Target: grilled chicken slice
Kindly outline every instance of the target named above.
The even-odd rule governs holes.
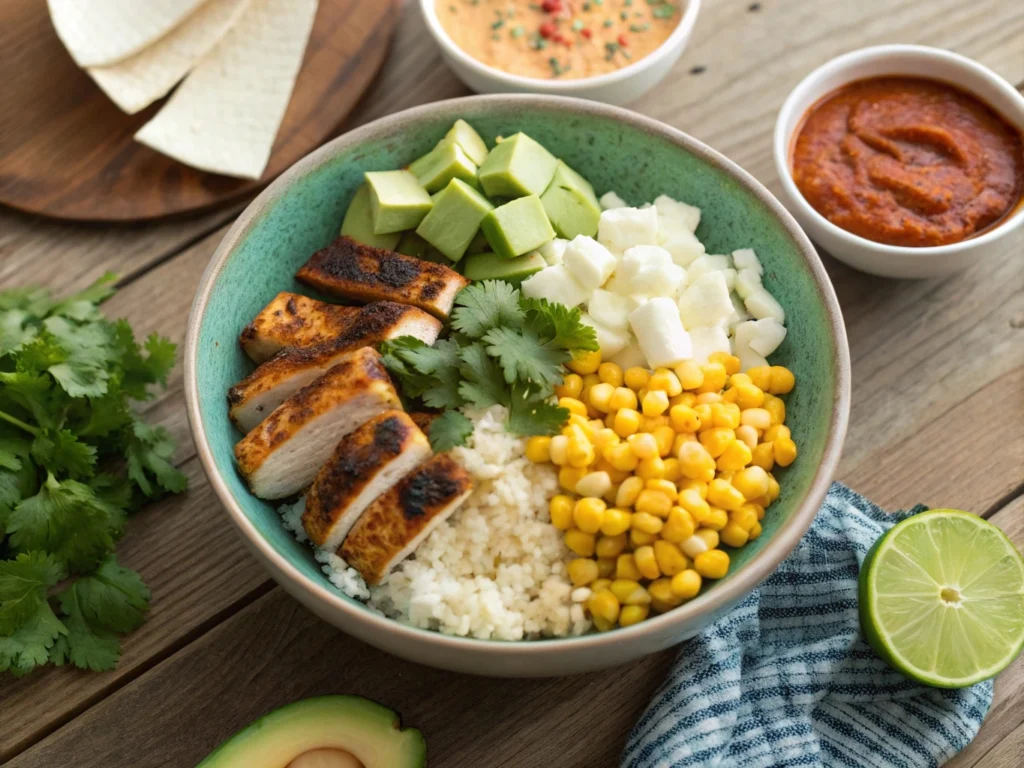
[[[429,429],[433,422],[441,415],[440,412],[414,412],[409,414],[413,421],[424,433],[429,435]]]
[[[239,341],[244,352],[257,363],[262,363],[285,347],[303,347],[325,342],[343,333],[358,314],[360,308],[331,304],[290,292],[281,292],[243,329]]]
[[[472,491],[472,482],[467,472],[448,455],[440,454],[421,465],[369,506],[349,532],[339,552],[340,556],[351,566],[357,569],[369,585],[377,585],[391,569],[415,551],[420,542],[438,525],[460,506]]]
[[[449,267],[393,252],[362,245],[343,235],[326,248],[316,252],[295,276],[298,280],[325,293],[358,301],[388,300],[411,304],[443,319],[450,313],[456,294],[470,282]]]
[[[428,439],[405,412],[394,410],[385,412],[365,423],[339,443],[330,459],[320,470],[307,494],[303,525],[311,540],[323,549],[336,551],[352,526],[371,502],[386,492],[417,466],[429,458],[432,454]]]
[[[285,498],[308,486],[340,440],[370,419],[387,410],[401,408],[398,396],[375,350],[364,346],[308,385],[291,395],[261,423],[235,445],[235,456],[241,473],[255,496],[266,499]]]
[[[329,341],[308,347],[283,349],[228,391],[231,419],[242,432],[249,432],[289,396],[308,384],[356,350],[399,336],[410,335],[432,345],[441,330],[441,322],[420,309],[392,302],[376,302],[357,309],[347,329]]]

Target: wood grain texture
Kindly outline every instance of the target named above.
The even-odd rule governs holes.
[[[156,594],[152,619],[128,640],[120,668],[102,676],[57,669],[22,681],[0,680],[0,763],[22,766],[64,765],[72,755],[78,765],[183,765],[252,717],[283,701],[326,689],[377,695],[427,731],[433,765],[450,766],[591,765],[612,765],[628,729],[666,669],[671,653],[613,672],[559,681],[482,681],[428,670],[372,651],[317,621],[271,586],[259,566],[246,553],[198,470],[186,426],[179,368],[167,394],[148,406],[148,415],[169,427],[181,443],[178,458],[194,483],[188,495],[147,509],[131,521],[121,549],[125,562],[140,569]],[[1024,491],[1024,462],[1019,460],[1024,402],[1024,276],[1014,259],[1024,239],[1017,236],[999,257],[943,281],[888,281],[862,275],[825,256],[849,329],[854,377],[851,427],[839,477],[887,507],[904,507],[920,501],[993,512]],[[786,93],[807,71],[840,52],[876,42],[919,42],[950,47],[994,67],[1014,83],[1024,82],[1024,58],[1020,54],[1024,15],[1010,0],[866,2],[763,0],[755,12],[747,0],[706,1],[690,47],[664,87],[633,106],[692,133],[741,163],[771,187],[776,185],[769,144],[775,113]],[[97,230],[0,212],[0,286],[41,282],[71,289],[124,261],[130,284],[107,305],[111,314],[129,317],[140,334],[156,330],[180,341],[194,286],[224,230],[214,216],[197,222]],[[407,6],[380,78],[346,124],[355,125],[402,108],[467,92],[444,67],[415,8]],[[1018,766],[995,747],[1024,722],[1024,674],[1020,661],[997,682],[997,700],[977,742],[960,758],[995,768]],[[120,761],[112,733],[134,745],[153,744],[164,762]],[[1024,515],[1024,496],[992,519],[1003,525]],[[280,658],[287,661],[288,676],[274,676]],[[468,710],[479,700],[483,716]]]
[[[25,211],[63,219],[114,222],[132,222],[203,210],[233,201],[263,186],[335,132],[370,84],[384,60],[395,19],[395,5],[389,0],[322,0],[292,97],[275,142],[269,165],[260,180],[237,179],[192,169],[134,141],[133,134],[161,108],[162,101],[134,115],[124,115],[71,59],[54,32],[45,4],[34,0],[6,0],[0,32],[0,69],[6,80],[0,92],[0,202]]]

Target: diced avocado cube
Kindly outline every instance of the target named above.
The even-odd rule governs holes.
[[[541,197],[541,201],[552,225],[559,237],[571,240],[579,235],[596,236],[602,209],[590,183],[583,177],[563,162],[558,160],[557,168],[550,184]]]
[[[421,185],[429,192],[433,193],[444,189],[453,178],[458,178],[474,186],[478,185],[477,178],[477,166],[454,140],[445,139],[427,154],[410,164],[409,171],[414,174]]]
[[[483,253],[467,256],[464,262],[464,276],[471,280],[500,279],[517,286],[525,279],[547,267],[546,261],[537,251],[511,259],[505,259],[492,252]]]
[[[397,246],[394,250],[398,253],[414,257],[424,261],[450,265],[450,261],[442,254],[412,230],[401,235],[401,239]]]
[[[369,188],[373,221],[374,234],[386,234],[415,228],[431,209],[433,204],[428,193],[418,182],[413,174],[404,170],[366,172],[365,178]]]
[[[440,194],[434,206],[416,229],[416,233],[446,256],[453,262],[461,259],[480,227],[481,220],[493,209],[493,205],[480,193],[464,182],[458,179],[452,179],[448,185]]]
[[[490,247],[485,235],[482,230],[479,230],[472,240],[466,250],[466,254],[469,255],[482,253],[490,250]]]
[[[542,145],[523,133],[517,133],[496,145],[479,169],[478,176],[485,193],[490,197],[499,196],[518,197],[530,195],[541,195],[547,188],[555,172],[557,161]]]
[[[373,247],[393,250],[398,243],[401,236],[399,233],[378,234],[374,233],[372,209],[368,185],[364,183],[357,190],[355,195],[350,203],[341,226],[340,234],[351,238],[359,243]]]
[[[548,220],[539,197],[531,195],[513,200],[490,211],[483,219],[480,225],[493,251],[503,258],[510,259],[527,253],[538,248],[554,238],[555,234]]]
[[[470,158],[475,165],[480,166],[488,156],[488,150],[484,141],[474,129],[464,120],[458,119],[444,138],[454,140]]]

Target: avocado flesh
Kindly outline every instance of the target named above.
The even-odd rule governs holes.
[[[391,233],[379,235],[374,232],[372,210],[369,187],[364,183],[357,190],[347,210],[341,227],[340,234],[349,237],[359,243],[373,247],[393,250],[399,241],[401,233]]]
[[[367,768],[423,768],[426,764],[426,747],[421,733],[415,729],[400,729],[397,714],[377,703],[358,696],[336,695],[309,699],[284,706],[257,720],[223,743],[199,764],[198,768],[284,768],[297,757],[316,749],[337,749],[350,753]]]
[[[465,260],[465,268],[463,274],[469,279],[474,281],[494,279],[500,279],[518,287],[524,279],[546,268],[547,264],[541,255],[535,251],[520,257],[505,259],[494,253],[490,252],[467,256]]]

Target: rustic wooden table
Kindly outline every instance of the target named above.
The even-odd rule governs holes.
[[[140,570],[155,593],[150,620],[127,640],[119,668],[104,675],[52,668],[20,680],[0,680],[0,763],[15,768],[192,766],[221,740],[262,713],[297,698],[331,692],[359,693],[384,702],[426,733],[432,767],[614,766],[626,734],[669,668],[673,650],[614,671],[554,680],[489,680],[446,673],[400,661],[353,640],[310,614],[276,587],[246,550],[213,496],[188,438],[180,366],[166,395],[148,406],[148,419],[165,424],[179,440],[178,464],[190,477],[189,493],[148,507],[131,521],[119,550],[121,561]],[[860,274],[824,256],[847,321],[853,364],[853,408],[839,479],[891,509],[923,503],[969,509],[999,524],[1022,547],[1024,541],[1024,236],[1008,241],[1001,254],[957,276],[935,281],[889,281]],[[773,189],[778,185],[769,150],[774,119],[785,95],[809,70],[839,53],[877,42],[912,42],[947,47],[977,59],[1024,87],[1024,7],[1019,0],[706,0],[689,47],[666,83],[632,107],[690,133],[733,158]],[[108,313],[129,318],[139,332],[157,331],[181,342],[191,298],[203,269],[238,207],[194,219],[122,228],[72,226],[0,211],[0,287],[43,283],[61,292],[83,287],[109,269],[121,274],[121,292],[105,306]],[[359,109],[352,125],[416,104],[466,94],[441,60],[413,4],[408,4],[379,83]],[[1024,764],[1024,657],[999,678],[991,711],[975,742],[948,765],[1008,768]]]

